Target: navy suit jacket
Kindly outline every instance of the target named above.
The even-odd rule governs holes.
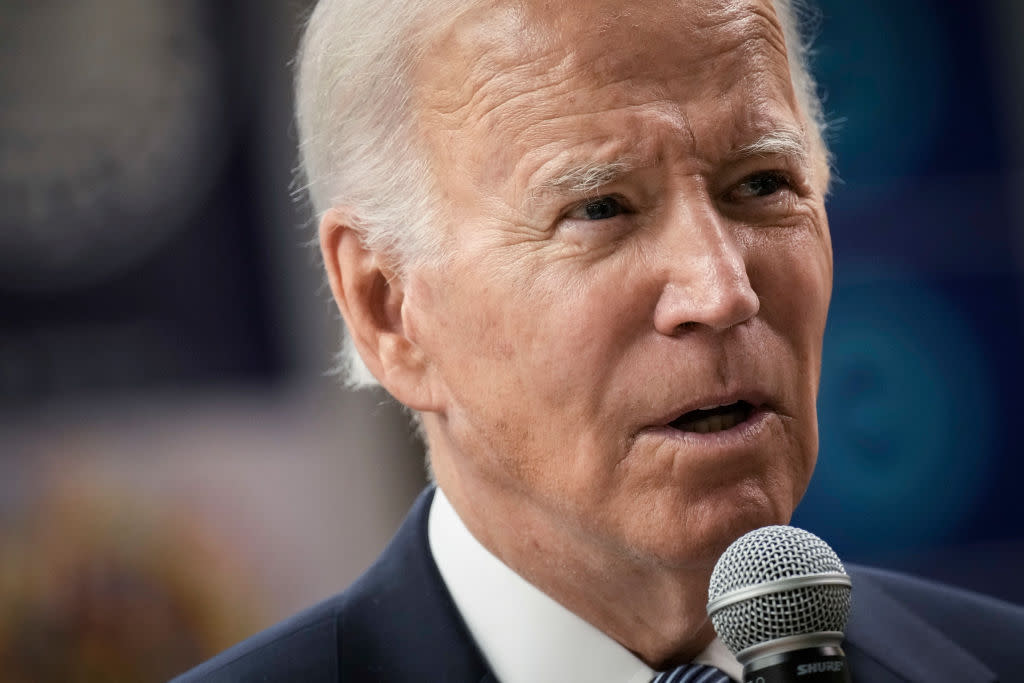
[[[449,595],[430,552],[427,537],[427,520],[434,489],[430,488],[419,497],[402,526],[376,563],[344,592],[233,647],[176,679],[173,683],[272,683],[403,682],[492,682],[497,681],[471,637]],[[915,681],[931,683],[980,683],[1024,681],[1024,608],[970,593],[892,573],[849,566],[854,588],[853,607],[844,647],[854,681],[868,683]]]

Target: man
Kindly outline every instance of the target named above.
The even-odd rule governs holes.
[[[784,0],[659,0],[650,2],[450,1],[367,3],[323,0],[311,18],[300,61],[298,97],[304,164],[320,221],[320,243],[331,288],[347,326],[353,383],[379,383],[420,419],[438,488],[425,493],[383,558],[349,591],[202,666],[183,680],[353,680],[650,681],[656,673],[697,660],[740,678],[740,666],[716,639],[705,612],[710,571],[727,544],[749,529],[787,522],[810,480],[817,452],[816,391],[833,267],[824,199],[830,177],[819,108],[804,62],[791,6]],[[996,643],[965,650],[926,622],[977,603],[952,593],[937,612],[922,615],[936,594],[918,582],[855,572],[854,612],[847,646],[856,680],[996,680],[989,667],[1006,666]],[[1024,617],[1014,608],[994,604],[986,613],[991,628],[1020,633]]]

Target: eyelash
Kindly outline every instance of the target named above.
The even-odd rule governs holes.
[[[771,190],[763,194],[759,194],[756,190],[747,197],[737,198],[735,199],[759,199],[769,197],[778,194],[781,189],[793,189],[793,184],[789,175],[781,171],[774,170],[770,171],[760,171],[744,178],[734,189],[729,192],[729,195],[735,195],[741,188],[748,187],[755,183],[762,183],[767,182],[776,184]]]
[[[588,221],[597,221],[608,220],[623,215],[632,213],[632,209],[623,197],[613,194],[591,198],[574,206],[567,214],[569,218]],[[588,214],[587,208],[602,204],[608,204],[614,202],[616,211],[613,215],[597,217]],[[587,215],[575,215],[584,211]]]
[[[757,172],[746,177],[736,186],[729,191],[726,196],[729,201],[755,200],[773,197],[783,190],[793,188],[793,184],[789,175],[783,171],[772,170]],[[632,209],[628,203],[622,196],[614,194],[591,198],[573,207],[567,214],[569,218],[591,222],[609,220],[616,217],[633,213]],[[607,204],[613,202],[616,207],[614,215],[602,216],[594,216],[587,212],[588,208],[600,204]],[[767,183],[770,190],[762,194],[755,190],[744,197],[736,196],[741,188],[749,188],[753,185]],[[583,211],[585,215],[576,215]]]

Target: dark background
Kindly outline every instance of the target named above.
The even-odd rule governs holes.
[[[1013,2],[950,3],[913,0],[903,2],[823,0],[820,4],[816,65],[830,118],[838,179],[829,206],[835,254],[835,290],[826,338],[820,398],[821,451],[815,478],[795,521],[826,537],[844,558],[901,566],[1024,601],[1015,579],[1024,568],[1024,518],[1017,500],[1023,473],[1018,397],[1024,376],[1024,206],[1017,190],[1022,174],[1022,98],[1021,7]]]

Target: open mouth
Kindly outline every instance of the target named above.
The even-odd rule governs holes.
[[[730,429],[748,420],[754,412],[754,406],[747,402],[742,400],[731,404],[690,411],[670,422],[669,426],[684,432],[690,432],[703,434],[720,432]]]

